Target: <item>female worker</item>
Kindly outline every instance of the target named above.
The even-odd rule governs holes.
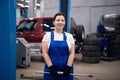
[[[65,15],[62,13],[60,12],[56,14],[55,15],[53,19],[53,23],[55,27],[54,31],[52,31],[48,33],[46,33],[42,41],[42,49],[43,55],[45,62],[45,66],[44,71],[46,72],[50,72],[50,74],[44,74],[44,80],[73,80],[73,76],[69,74],[73,73],[73,65],[74,55],[74,51],[75,43],[73,38],[71,34],[63,31],[63,29],[65,25],[66,21],[65,23]],[[58,72],[63,72],[63,74],[58,74]]]

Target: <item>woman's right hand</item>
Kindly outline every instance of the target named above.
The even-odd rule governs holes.
[[[50,74],[54,75],[58,75],[57,70],[53,65],[49,67],[50,69]]]

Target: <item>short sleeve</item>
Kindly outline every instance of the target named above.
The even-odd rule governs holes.
[[[75,41],[72,35],[70,33],[70,42],[71,44],[75,44]]]
[[[72,35],[73,34],[67,33],[66,32],[68,40],[71,44],[75,44],[75,41]]]
[[[50,40],[50,32],[49,32],[45,34],[42,40],[42,42],[49,42]]]

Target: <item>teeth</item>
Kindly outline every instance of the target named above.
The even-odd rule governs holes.
[[[62,24],[57,25],[60,26],[62,26]]]

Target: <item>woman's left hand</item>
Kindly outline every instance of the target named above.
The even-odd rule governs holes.
[[[70,66],[66,66],[64,69],[63,74],[65,76],[69,76],[70,74],[71,67]]]

